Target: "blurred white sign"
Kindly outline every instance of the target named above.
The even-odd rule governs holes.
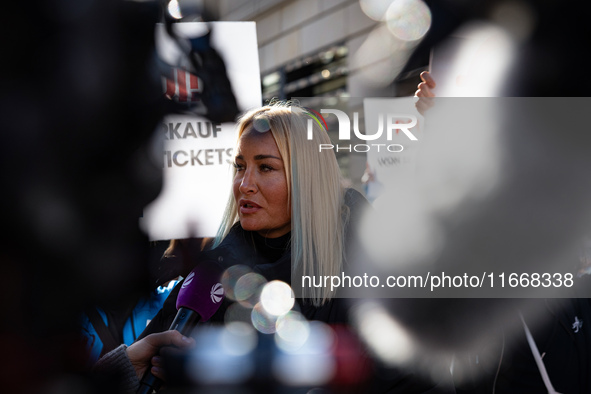
[[[415,157],[417,153],[419,144],[422,138],[422,133],[419,126],[422,119],[415,108],[413,97],[403,97],[399,98],[364,98],[365,125],[367,134],[374,134],[379,127],[379,120],[389,119],[395,123],[405,124],[410,122],[408,115],[412,115],[419,119],[419,124],[408,129],[418,139],[415,141],[410,139],[405,133],[398,129],[392,135],[391,140],[387,139],[386,132],[379,139],[371,142],[375,144],[383,144],[383,148],[369,150],[367,154],[367,164],[373,176],[372,180],[367,183],[367,194],[369,199],[373,201],[380,194],[388,189],[394,189],[399,187],[411,177],[414,171]],[[396,145],[398,149],[386,149],[386,147]]]
[[[183,115],[172,115],[162,120],[161,130],[165,145],[162,154],[163,178],[163,188],[159,197],[145,208],[139,224],[152,240],[166,240],[180,238],[214,236],[220,223],[224,208],[231,191],[231,166],[237,130],[235,123],[215,123],[203,117]],[[261,105],[262,99],[255,22],[212,22],[212,45],[220,54],[224,60],[229,78],[240,109],[245,110]],[[185,71],[180,48],[164,31],[163,26],[157,26],[156,45],[159,56],[169,64],[175,67],[163,82],[163,92],[181,102],[200,104],[197,94],[202,90],[202,81]],[[195,37],[204,33],[206,27],[204,23],[175,23],[178,34]]]

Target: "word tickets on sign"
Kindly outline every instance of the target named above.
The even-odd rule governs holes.
[[[195,149],[189,149],[185,146],[183,149],[173,150],[164,150],[164,158],[163,167],[167,168],[191,166],[203,166],[224,165],[232,162],[233,148],[217,148],[199,149],[198,145]],[[173,122],[163,123],[162,126],[165,141],[170,142],[177,140],[183,140],[216,139],[222,131],[222,124],[204,121],[187,121],[185,122]]]

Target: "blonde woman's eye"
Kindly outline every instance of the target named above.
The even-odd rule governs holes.
[[[236,171],[240,171],[244,169],[244,166],[235,162],[234,161],[233,165],[236,170]]]

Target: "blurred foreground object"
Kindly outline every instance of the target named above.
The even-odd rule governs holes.
[[[148,284],[147,264],[148,240],[139,230],[138,221],[144,206],[159,194],[161,186],[160,148],[152,144],[152,136],[160,120],[169,110],[163,95],[159,69],[154,50],[154,29],[161,12],[158,3],[111,0],[50,2],[34,1],[8,3],[4,11],[10,18],[1,28],[4,60],[0,69],[2,135],[6,149],[1,161],[3,190],[2,263],[8,280],[2,291],[1,306],[6,318],[0,332],[0,342],[6,354],[0,375],[7,392],[83,392],[84,382],[72,377],[71,373],[82,372],[82,346],[77,343],[76,316],[85,304],[110,303],[133,297]],[[207,46],[197,50],[208,73],[213,72],[207,57],[221,70],[219,60]],[[216,117],[234,117],[235,113],[221,114],[215,88],[209,99]],[[95,383],[110,393],[109,382]]]
[[[216,392],[220,390],[239,390],[246,393],[265,392],[283,392],[322,389],[329,393],[367,392],[372,366],[356,336],[344,326],[332,326],[316,321],[308,321],[295,311],[278,322],[278,331],[272,335],[262,333],[246,322],[232,322],[224,325],[200,326],[193,333],[197,345],[189,353],[169,358],[167,366],[168,385],[185,386],[193,392]]]
[[[426,115],[425,139],[413,182],[404,183],[394,192],[375,204],[378,212],[363,233],[370,241],[365,245],[372,257],[361,254],[359,274],[372,271],[381,275],[407,273],[413,269],[453,275],[477,272],[481,275],[495,273],[577,273],[578,248],[588,232],[591,214],[588,174],[591,142],[586,117],[591,81],[588,71],[579,72],[581,63],[586,67],[587,37],[591,36],[591,27],[588,21],[590,4],[579,2],[493,1],[477,3],[453,1],[428,2],[433,18],[432,26],[412,57],[417,57],[435,47],[435,53],[447,46],[449,36],[477,19],[494,27],[492,51],[483,53],[476,46],[475,56],[464,58],[451,81],[436,80],[435,92],[447,82],[463,88],[484,76],[490,84],[478,91],[463,89],[463,94],[475,99],[438,97],[428,101],[433,106]],[[506,334],[507,345],[524,337],[522,323],[514,318],[523,310],[534,336],[559,321],[561,336],[572,336],[582,316],[588,314],[588,286],[582,286],[571,291],[572,300],[556,300],[549,309],[542,297],[568,297],[568,290],[559,294],[521,285],[486,294],[478,288],[469,295],[438,289],[431,299],[404,299],[400,297],[430,297],[420,290],[398,289],[389,292],[401,298],[383,299],[371,308],[372,313],[358,316],[360,332],[364,330],[364,319],[383,323],[379,334],[393,338],[389,347],[378,341],[373,344],[374,352],[387,362],[396,365],[415,362],[436,353],[472,351],[499,342],[498,333]],[[567,358],[551,357],[550,373],[565,379],[571,373],[565,366]],[[552,313],[574,307],[581,309],[560,321]],[[583,371],[588,364],[587,349],[580,346],[581,363],[576,367]],[[361,335],[372,346],[377,330]],[[500,358],[494,358],[490,368],[495,372]],[[586,392],[589,383],[581,381],[580,392]],[[500,48],[493,64],[488,55]],[[548,337],[540,334],[540,346]],[[483,64],[496,66],[492,69],[482,68]]]

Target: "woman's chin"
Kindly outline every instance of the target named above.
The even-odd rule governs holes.
[[[241,221],[240,223],[243,230],[248,231],[259,231],[260,229],[260,227],[254,223],[250,223],[247,219],[247,221]]]

